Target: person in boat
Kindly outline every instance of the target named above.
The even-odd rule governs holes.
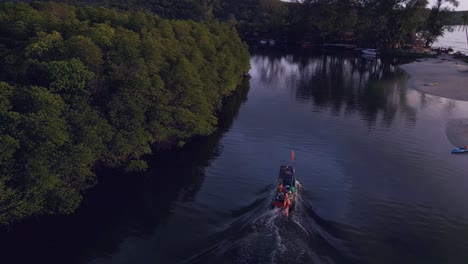
[[[281,181],[277,188],[278,193],[279,192],[283,192],[284,191],[284,187],[282,182]]]
[[[290,200],[288,192],[285,193],[285,194],[283,206],[284,207],[286,216],[290,215],[289,214],[289,209],[291,206],[291,200]]]
[[[284,208],[287,209],[291,206],[291,201],[289,197],[289,192],[287,192],[285,193],[284,202]]]

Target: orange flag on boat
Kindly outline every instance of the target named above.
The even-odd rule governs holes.
[[[295,154],[293,149],[291,152],[291,159],[293,163],[295,159]]]

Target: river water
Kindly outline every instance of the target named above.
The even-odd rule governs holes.
[[[93,264],[116,263],[286,263],[464,263],[468,258],[468,155],[450,155],[455,143],[447,135],[452,123],[468,118],[468,103],[425,95],[408,88],[408,76],[391,63],[348,55],[302,54],[264,52],[251,56],[251,78],[226,105],[219,131],[210,137],[196,139],[181,150],[163,153],[149,159],[151,165],[148,173],[127,175],[110,171],[101,173],[99,185],[86,194],[83,204],[74,215],[49,217],[29,220],[0,235],[0,263],[86,263]],[[269,209],[279,165],[291,163],[290,152],[294,148],[296,175],[301,184],[296,210],[288,218],[278,211]]]
[[[446,31],[443,37],[440,37],[433,45],[433,47],[442,47],[446,48],[451,47],[455,50],[453,51],[459,51],[465,54],[468,54],[468,41],[466,33],[464,28],[460,26],[455,26],[453,32],[450,32]]]

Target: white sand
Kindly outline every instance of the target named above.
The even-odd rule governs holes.
[[[422,59],[410,64],[401,65],[400,67],[411,75],[410,81],[411,87],[421,92],[427,93],[433,95],[458,100],[468,101],[468,64],[457,60],[448,55],[442,55],[437,58]],[[431,86],[427,86],[427,84],[434,84]]]

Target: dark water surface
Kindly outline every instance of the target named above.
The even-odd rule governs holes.
[[[447,124],[468,117],[468,103],[425,95],[407,88],[407,75],[392,64],[341,55],[258,54],[253,56],[250,84],[227,103],[220,131],[209,137],[196,140],[179,151],[160,155],[152,160],[150,171],[144,174],[123,175],[117,172],[107,172],[97,187],[89,192],[75,215],[43,218],[15,226],[12,231],[0,233],[0,263],[279,263],[465,263],[468,259],[468,155],[451,155],[452,143],[446,135]],[[297,207],[289,218],[274,210],[268,210],[279,166],[289,162],[290,149],[295,149],[297,177],[301,184]]]

